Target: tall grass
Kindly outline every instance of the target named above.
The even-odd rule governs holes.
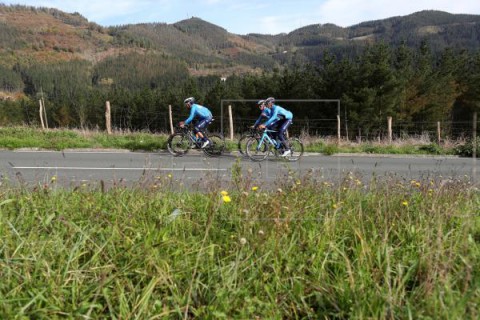
[[[301,177],[290,175],[270,189],[255,185],[235,167],[229,187],[192,191],[175,188],[177,182],[170,176],[158,177],[150,183],[128,188],[119,186],[108,189],[85,185],[72,189],[62,189],[53,182],[32,189],[2,185],[0,193],[0,318],[59,318],[178,319],[182,318],[271,319],[336,318],[423,319],[478,319],[480,295],[480,195],[467,181],[372,181],[367,186],[351,174],[339,184],[309,175]]]

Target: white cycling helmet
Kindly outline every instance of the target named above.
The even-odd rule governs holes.
[[[270,97],[266,99],[265,102],[266,104],[272,102],[270,103],[275,103],[275,98],[271,97]]]
[[[188,97],[190,98],[186,98],[184,101],[184,104],[188,103],[191,104],[195,103],[195,98],[193,97]]]

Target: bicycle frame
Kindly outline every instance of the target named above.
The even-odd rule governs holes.
[[[188,137],[191,141],[194,144],[198,144],[198,139],[193,131],[193,129],[188,127],[181,127],[177,129],[177,132],[181,133]],[[207,137],[206,133],[203,133],[205,137],[206,135]]]
[[[272,139],[268,133],[271,132],[276,132],[278,131],[267,129],[266,128],[263,132],[263,133],[257,146],[257,150],[261,150],[260,149],[263,145],[264,142],[270,145],[271,146],[277,147],[279,143],[276,140]]]
[[[209,144],[203,148],[204,139],[198,139],[196,135],[192,129],[188,127],[177,127],[174,134],[170,135],[167,142],[168,151],[175,156],[181,156],[185,155],[192,146],[198,149],[202,149],[206,156],[211,157],[215,157],[221,155],[225,148],[225,142],[223,136],[216,134],[207,134],[207,130],[202,132],[205,138],[209,140]],[[176,142],[172,142],[174,138]]]
[[[294,137],[290,138],[288,143],[289,147],[289,152],[283,155],[285,151],[285,147],[283,143],[278,141],[269,134],[278,131],[266,129],[258,136],[248,139],[246,151],[249,158],[253,161],[259,162],[264,160],[273,152],[276,157],[280,157],[288,161],[296,161],[303,155],[304,149],[303,144],[299,138]],[[271,147],[275,147],[274,151]]]

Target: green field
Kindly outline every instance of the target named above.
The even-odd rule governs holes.
[[[119,186],[106,189],[102,185],[82,185],[73,190],[58,187],[54,178],[48,183],[31,188],[9,186],[7,180],[0,187],[0,319],[96,319],[103,318],[126,319],[366,319],[478,319],[480,295],[480,193],[468,181],[438,180],[415,181],[393,180],[364,184],[352,174],[339,183],[308,175],[299,177],[292,174],[271,186],[257,186],[235,165],[232,184],[219,188],[213,180],[208,190],[182,190],[171,175],[159,176],[149,182],[127,188]]]

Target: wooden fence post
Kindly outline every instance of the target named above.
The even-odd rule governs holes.
[[[233,138],[234,132],[233,121],[232,110],[231,105],[228,105],[229,122],[230,134],[230,140],[232,140],[233,142],[234,136]]]
[[[437,142],[439,146],[441,142],[441,124],[439,120],[437,123]]]
[[[172,106],[170,105],[168,106],[169,110],[169,119],[170,133],[173,134],[174,132],[173,121]]]
[[[388,118],[387,116],[388,130],[388,141],[390,145],[392,142],[392,118],[390,115]]]
[[[45,129],[45,126],[43,118],[43,106],[41,98],[39,101],[39,113],[41,125],[43,130]]]
[[[337,144],[340,144],[341,134],[341,127],[340,116],[338,113],[337,118]]]
[[[474,112],[473,117],[473,139],[472,152],[472,156],[475,160],[477,155],[477,153],[476,155],[477,147],[477,112]]]
[[[110,102],[108,101],[106,101],[105,117],[106,125],[107,134],[109,135],[112,133],[111,128],[111,109]]]
[[[47,116],[45,104],[43,96],[42,97],[41,99],[42,103],[43,110],[44,116],[44,120],[46,129],[48,129],[48,127],[49,129]]]
[[[477,112],[474,112],[473,117],[473,133],[472,154],[472,166],[473,170],[472,171],[473,185],[476,185],[477,179],[476,175],[477,173],[477,159],[476,161],[477,153]]]

